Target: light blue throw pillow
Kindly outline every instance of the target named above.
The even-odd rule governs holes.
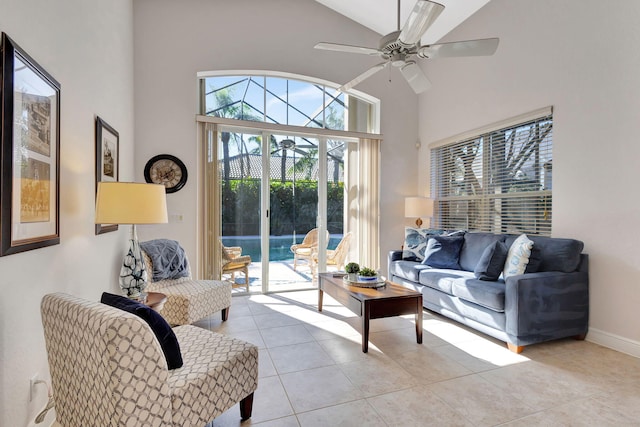
[[[534,242],[529,239],[526,234],[522,234],[513,242],[508,251],[507,258],[504,265],[503,276],[506,279],[511,276],[524,274],[530,257]]]

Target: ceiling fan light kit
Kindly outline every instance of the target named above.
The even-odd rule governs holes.
[[[337,89],[343,92],[347,91],[376,73],[390,64],[398,69],[416,94],[426,90],[432,85],[414,58],[425,59],[430,59],[452,57],[489,56],[494,54],[499,44],[499,38],[492,38],[436,44],[421,46],[419,40],[443,11],[445,7],[438,3],[427,0],[418,0],[400,31],[400,0],[398,0],[398,30],[386,35],[381,38],[378,49],[334,43],[322,42],[315,45],[316,49],[362,54],[380,57],[386,61],[374,66]]]

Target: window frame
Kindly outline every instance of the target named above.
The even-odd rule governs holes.
[[[502,233],[523,233],[550,236],[552,231],[552,174],[553,140],[553,107],[546,107],[433,143],[429,147],[430,165],[430,193],[434,201],[434,220],[432,225],[437,228]],[[505,137],[509,131],[521,130],[527,126],[534,129],[547,131],[543,137],[536,135],[535,151],[524,159],[528,160],[533,154],[534,169],[534,179],[522,180],[522,185],[512,177],[508,180],[504,175],[498,175],[496,171],[505,172],[507,163],[504,157],[499,157],[496,168],[496,157],[489,156],[501,143],[503,149],[509,143]],[[455,163],[466,155],[471,162],[463,166]],[[505,138],[493,138],[501,133]],[[450,154],[452,150],[458,150],[455,155]],[[456,186],[459,194],[453,194]],[[512,187],[505,188],[508,181]],[[547,128],[541,128],[541,124],[546,124]],[[539,161],[546,156],[546,162]],[[460,169],[464,175],[460,179]],[[457,173],[457,178],[452,177]]]

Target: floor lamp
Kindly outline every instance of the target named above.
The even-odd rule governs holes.
[[[145,291],[148,281],[148,275],[138,240],[136,229],[136,224],[155,224],[168,222],[165,187],[161,185],[141,183],[117,182],[99,182],[97,191],[95,224],[128,224],[132,225],[128,251],[125,255],[120,273],[119,282],[123,294],[132,299],[144,300],[146,296]]]

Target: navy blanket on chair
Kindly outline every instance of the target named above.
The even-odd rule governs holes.
[[[140,242],[140,247],[148,255],[152,262],[153,266],[153,281],[158,281],[168,279],[175,279],[189,276],[188,262],[184,250],[177,241],[166,239],[156,239],[144,242]]]

